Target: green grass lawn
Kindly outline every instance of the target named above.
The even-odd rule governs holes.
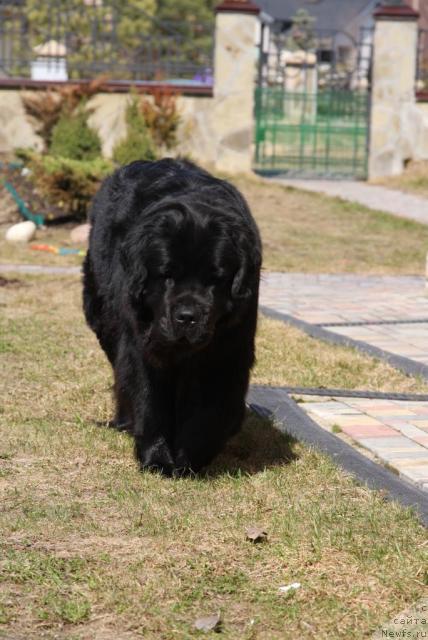
[[[99,426],[111,416],[111,372],[92,334],[85,326],[80,307],[79,278],[27,277],[19,285],[2,287],[1,353],[7,376],[1,390],[0,439],[0,638],[121,639],[186,639],[201,636],[192,624],[198,616],[220,612],[223,623],[222,637],[232,640],[282,640],[286,638],[367,638],[377,626],[423,595],[426,583],[426,533],[409,510],[383,500],[381,492],[369,492],[335,467],[327,458],[280,435],[269,422],[250,416],[243,432],[201,478],[172,480],[136,471],[130,438]],[[323,344],[271,320],[260,322],[255,383],[318,384],[398,390],[426,391],[426,385],[349,349]],[[256,524],[268,531],[267,541],[256,545],[246,539],[245,528]],[[280,586],[300,581],[302,588],[288,594],[278,592]]]
[[[428,226],[367,209],[361,206],[318,194],[300,191],[259,179],[238,177],[232,180],[247,198],[261,231],[264,248],[264,267],[268,270],[303,272],[389,274],[424,274],[428,244]],[[63,257],[31,250],[28,246],[20,247],[8,245],[0,232],[0,253],[2,262],[31,263],[57,265],[77,265],[82,259],[74,256]],[[59,246],[70,246],[69,229],[51,227],[37,232],[36,242],[51,244]]]

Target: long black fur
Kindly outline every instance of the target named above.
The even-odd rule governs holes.
[[[208,464],[222,448],[227,439],[238,431],[243,420],[250,369],[253,364],[261,254],[259,233],[245,200],[231,184],[212,176],[188,161],[165,159],[157,162],[135,162],[118,170],[103,183],[92,205],[90,245],[84,265],[84,309],[87,321],[95,333],[113,368],[115,380],[116,409],[115,426],[133,431],[136,456],[142,468],[156,469],[167,475],[196,472]]]

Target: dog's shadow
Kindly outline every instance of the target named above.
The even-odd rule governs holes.
[[[234,476],[255,474],[270,467],[286,465],[298,458],[296,451],[296,441],[290,436],[281,432],[274,425],[272,416],[266,415],[262,416],[249,409],[243,426],[240,432],[228,442],[224,450],[201,475],[211,478],[226,474]]]
[[[199,477],[210,478],[226,475],[238,476],[255,474],[269,467],[286,465],[299,457],[296,452],[296,440],[290,436],[281,432],[274,425],[273,416],[268,413],[259,414],[253,408],[249,408],[241,431],[227,443],[223,452],[218,455],[210,465],[197,474]],[[117,431],[128,434],[132,438],[132,430],[127,429],[128,425],[124,425],[119,428],[111,422],[96,422],[97,426],[113,428]]]

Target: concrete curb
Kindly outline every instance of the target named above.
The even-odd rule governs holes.
[[[263,415],[275,417],[281,431],[305,443],[326,454],[337,464],[352,475],[369,488],[385,490],[391,499],[396,500],[406,507],[413,507],[422,523],[428,527],[428,498],[427,493],[416,487],[406,483],[393,473],[378,464],[371,461],[352,447],[338,438],[324,430],[315,422],[281,389],[252,385],[249,391],[247,400],[252,408],[257,412]]]

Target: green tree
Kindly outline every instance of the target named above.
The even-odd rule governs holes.
[[[180,48],[179,52],[184,62],[189,62],[203,66],[209,66],[211,62],[211,54],[213,47],[213,39],[215,16],[214,8],[220,0],[157,0],[157,10],[155,15],[158,25],[154,27],[159,29],[159,23],[164,30],[168,28],[181,37]]]
[[[156,159],[156,152],[154,143],[139,107],[139,101],[137,96],[133,94],[126,110],[127,135],[117,143],[113,151],[113,160],[120,165],[124,165],[137,160],[152,160]]]
[[[82,78],[88,75],[85,69],[89,63],[94,63],[97,71],[102,72],[107,61],[114,60],[119,68],[128,61],[133,52],[141,46],[144,36],[150,33],[152,26],[152,18],[156,9],[156,0],[129,0],[125,3],[115,0],[104,2],[93,0],[92,4],[84,0],[57,0],[53,3],[45,3],[38,0],[26,0],[26,14],[28,21],[29,45],[31,49],[52,39],[67,46],[67,64],[71,78]],[[114,33],[119,41],[111,37]]]
[[[87,121],[89,114],[82,108],[74,114],[64,114],[52,130],[52,139],[49,151],[51,155],[58,156],[75,160],[94,160],[101,155],[101,141],[99,136],[96,131],[90,128]]]
[[[157,19],[173,24],[186,22],[190,25],[195,25],[199,23],[205,23],[213,25],[215,16],[214,12],[215,6],[220,2],[217,0],[158,0],[156,14]]]

